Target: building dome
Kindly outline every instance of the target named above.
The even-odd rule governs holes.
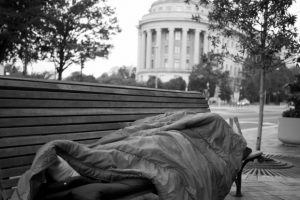
[[[193,66],[199,64],[203,56],[214,49],[218,54],[217,48],[216,51],[210,44],[208,37],[212,34],[209,28],[208,14],[210,9],[210,6],[202,6],[196,7],[197,0],[193,0],[194,3],[187,4],[184,0],[156,0],[151,6],[148,13],[144,15],[137,26],[139,30],[138,53],[137,76],[137,80],[145,82],[152,76],[159,78],[164,82],[168,81],[175,78],[182,77],[188,85],[189,77],[192,70]],[[200,21],[196,21],[192,19],[193,15],[200,15]],[[235,65],[231,63],[226,65],[227,69],[231,69]],[[225,40],[224,41],[233,46],[232,41]]]
[[[185,3],[185,0],[157,0],[159,1],[155,1],[152,5],[151,7],[154,6],[161,4],[170,3]]]

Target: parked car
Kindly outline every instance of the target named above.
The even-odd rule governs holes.
[[[237,105],[242,106],[249,105],[250,103],[250,101],[246,99],[243,99],[239,101],[238,100]]]

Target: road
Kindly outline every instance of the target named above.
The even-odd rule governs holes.
[[[228,116],[232,116],[234,115],[238,117],[242,130],[248,130],[253,129],[257,130],[258,120],[258,106],[250,105],[251,106],[238,107],[240,108],[234,107],[222,107],[210,106],[212,112],[217,113],[221,115],[225,118],[228,118]],[[283,111],[287,108],[283,106],[270,106],[266,105],[264,108],[264,127],[277,127],[278,125],[278,118],[280,118]]]

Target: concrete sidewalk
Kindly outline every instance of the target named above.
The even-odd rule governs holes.
[[[263,130],[262,137],[261,150],[264,154],[273,156],[274,158],[291,163],[295,166],[293,168],[285,169],[279,169],[283,173],[273,173],[273,175],[267,174],[247,174],[243,175],[242,189],[243,197],[235,197],[235,184],[233,185],[230,193],[225,200],[234,200],[238,199],[243,200],[288,200],[295,200],[300,199],[300,145],[287,145],[280,142],[277,138],[278,130],[277,126],[273,126],[269,127],[264,127]],[[252,129],[250,130],[244,130],[243,134],[246,139],[248,143],[248,146],[255,150],[257,131]]]
[[[249,112],[258,113],[259,111],[259,105],[255,105],[239,106],[223,106],[211,105],[209,106],[212,112],[216,110],[221,111],[234,113],[239,112]],[[288,109],[287,105],[264,105],[264,112],[281,112]]]

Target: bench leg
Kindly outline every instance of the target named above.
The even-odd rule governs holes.
[[[242,175],[242,171],[241,169],[238,173],[238,174],[235,180],[236,188],[236,195],[234,196],[238,197],[242,197],[241,189]]]

